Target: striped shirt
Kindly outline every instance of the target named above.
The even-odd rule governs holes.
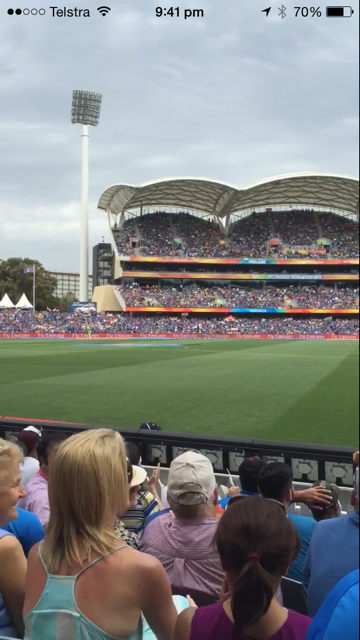
[[[131,532],[125,528],[119,519],[115,524],[115,533],[117,537],[129,546],[135,550],[139,550],[139,539],[137,535]]]
[[[125,514],[121,516],[121,524],[129,531],[136,534],[140,540],[144,531],[146,519],[151,515],[159,511],[159,505],[152,493],[146,491],[138,494],[138,502],[135,508],[128,510]]]
[[[218,597],[223,586],[224,576],[217,550],[214,541],[218,520],[213,518],[199,518],[191,520],[181,520],[176,518],[172,512],[167,510],[162,512],[149,521],[140,544],[140,550],[157,558],[164,567],[172,586],[201,592]],[[280,587],[275,594],[275,599],[283,606],[283,597]]]
[[[26,496],[19,501],[18,505],[19,507],[36,515],[39,519],[42,525],[44,526],[48,524],[50,517],[50,508],[48,494],[48,482],[44,475],[39,471],[27,484],[26,489]]]
[[[218,597],[223,584],[224,574],[214,542],[217,525],[217,520],[211,517],[188,520],[176,519],[172,513],[167,514],[152,521],[146,529],[140,545],[140,550],[157,558],[164,567],[172,586],[185,589],[201,591]]]

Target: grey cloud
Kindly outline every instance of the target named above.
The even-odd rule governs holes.
[[[358,20],[279,19],[275,10],[265,19],[261,0],[245,3],[234,0],[189,0],[180,6],[205,9],[205,18],[191,21],[168,17],[155,18],[156,0],[122,0],[105,19],[96,14],[96,4],[91,1],[91,19],[52,18],[49,13],[43,18],[26,19],[5,16],[0,27],[0,258],[21,253],[41,258],[48,268],[77,269],[80,178],[80,130],[70,124],[71,91],[77,87],[104,93],[100,125],[90,137],[91,165],[90,195],[91,242],[108,235],[106,219],[95,210],[97,201],[105,187],[117,182],[135,184],[170,176],[203,176],[242,186],[277,174],[308,170],[358,175]],[[90,6],[83,0],[77,7]]]

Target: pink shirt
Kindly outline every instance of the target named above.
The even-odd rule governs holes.
[[[216,518],[197,518],[193,520],[181,520],[174,517],[171,512],[156,519],[147,526],[141,542],[140,550],[157,558],[165,568],[171,585],[177,587],[200,591],[211,595],[218,596],[222,587],[224,576],[219,557],[214,542],[214,538],[218,524]]]
[[[33,513],[38,517],[42,525],[44,526],[49,523],[50,515],[50,509],[48,495],[48,482],[44,475],[39,471],[27,484],[26,489],[26,496],[19,501],[18,506],[23,509]]]

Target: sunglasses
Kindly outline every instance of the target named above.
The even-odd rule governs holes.
[[[134,475],[133,471],[133,467],[130,461],[127,458],[127,475],[128,485],[131,485]]]

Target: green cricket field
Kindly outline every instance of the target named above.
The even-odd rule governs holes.
[[[310,341],[244,340],[142,341],[22,341],[0,341],[0,415],[32,419],[77,422],[137,429],[142,422],[154,421],[165,431],[345,446],[358,446],[359,390],[359,342],[343,341]]]

